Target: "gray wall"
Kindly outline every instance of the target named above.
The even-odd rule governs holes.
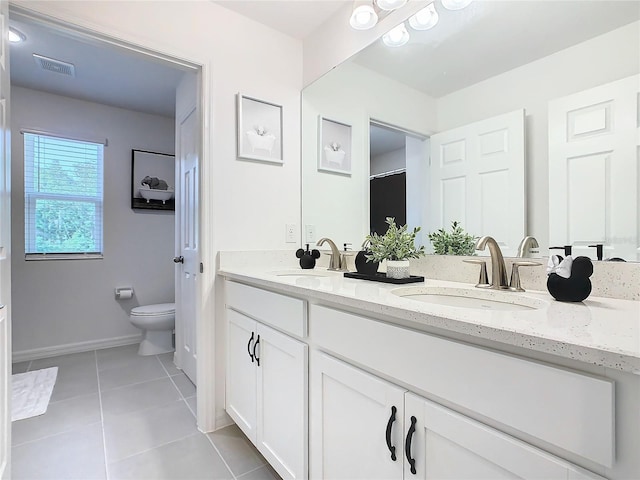
[[[146,114],[12,86],[11,96],[12,158],[12,275],[13,345],[14,355],[38,355],[62,346],[69,348],[97,345],[140,333],[128,320],[128,310],[137,305],[174,301],[174,216],[172,212],[134,211],[130,209],[130,186],[131,148],[174,153],[174,119]],[[72,260],[24,261],[23,139],[20,128],[30,128],[87,138],[108,138],[104,153],[104,258],[97,260]],[[115,286],[133,286],[136,295],[130,301],[115,301],[114,293]]]

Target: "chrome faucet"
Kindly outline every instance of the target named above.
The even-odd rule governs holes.
[[[321,246],[325,243],[328,243],[331,248],[332,253],[331,253],[328,270],[336,270],[338,271],[343,270],[342,259],[341,254],[335,243],[331,239],[324,237],[317,242],[317,246]]]
[[[531,236],[525,236],[518,246],[517,257],[523,258],[524,257],[531,257],[531,250],[535,248],[539,248],[539,244],[535,237]]]
[[[477,241],[475,249],[479,250],[483,250],[488,246],[491,258],[491,284],[486,288],[497,289],[509,289],[506,267],[501,250],[495,239],[489,236],[483,236]]]

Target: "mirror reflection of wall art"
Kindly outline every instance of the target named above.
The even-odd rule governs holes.
[[[351,175],[351,125],[320,117],[319,120],[319,130],[318,135],[319,141],[318,164],[318,170]]]
[[[237,129],[238,149],[237,154],[238,158],[263,161],[283,164],[282,121],[282,106],[245,96],[237,93]]]
[[[132,154],[132,188],[131,209],[146,209],[175,211],[175,190],[175,156],[173,155],[133,149]]]

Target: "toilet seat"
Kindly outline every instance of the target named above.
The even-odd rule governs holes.
[[[131,310],[130,315],[133,316],[155,316],[171,314],[175,314],[175,303],[165,303],[161,304],[155,304],[136,307]]]

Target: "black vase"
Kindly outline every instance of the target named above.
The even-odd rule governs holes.
[[[379,262],[371,262],[367,260],[366,255],[371,253],[367,251],[359,251],[356,256],[355,263],[356,269],[358,273],[369,275],[374,275],[378,272]]]

